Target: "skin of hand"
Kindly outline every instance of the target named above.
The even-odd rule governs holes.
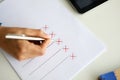
[[[42,56],[45,52],[47,47],[50,42],[50,38],[49,35],[48,35],[44,32],[42,30],[36,29],[20,28],[14,27],[0,27],[0,48],[1,48],[11,55],[17,59],[21,61],[22,60],[23,60],[36,57],[38,56]],[[40,37],[41,38],[46,39],[41,43],[43,44],[35,44],[34,42],[26,40],[9,39],[6,39],[5,36],[6,34],[10,34],[8,33],[13,34],[24,34],[28,36]]]

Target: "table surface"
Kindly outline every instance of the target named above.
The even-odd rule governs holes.
[[[99,75],[116,69],[120,67],[119,60],[120,62],[120,9],[119,11],[120,5],[120,0],[110,0],[91,10],[83,14],[80,14],[75,11],[66,1],[67,0],[64,0],[63,3],[69,9],[74,16],[75,14],[75,18],[79,19],[80,21],[88,27],[88,29],[92,31],[97,37],[98,38],[103,42],[104,42],[107,48],[107,51],[105,52],[94,61],[85,68],[75,76],[73,80],[97,80],[97,79]],[[2,54],[0,54],[0,80],[19,80],[19,79],[17,75],[10,66]]]

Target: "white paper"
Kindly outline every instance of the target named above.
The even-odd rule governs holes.
[[[32,59],[26,60],[21,62],[17,60],[8,54],[1,50],[1,51],[5,56],[8,60],[20,78],[20,79],[25,80],[67,80],[72,79],[73,76],[82,69],[88,64],[96,58],[100,53],[104,51],[104,46],[100,41],[96,39],[90,31],[84,27],[81,23],[74,19],[69,10],[63,5],[61,0],[6,0],[1,3],[0,4],[0,21],[3,25],[8,26],[32,28],[41,29],[45,31],[45,32],[49,34],[53,33],[53,35],[51,36],[53,40],[48,47],[45,55]],[[48,27],[47,29],[44,27]]]

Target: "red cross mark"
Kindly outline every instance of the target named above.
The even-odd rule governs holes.
[[[48,25],[46,25],[43,27],[45,31],[48,29]]]
[[[56,41],[59,46],[62,42],[62,41],[60,38]]]
[[[66,46],[63,48],[65,52],[67,52],[69,48]]]
[[[72,55],[70,56],[72,60],[76,57],[72,52]]]
[[[55,37],[55,33],[51,32],[53,33],[50,33],[51,38]]]

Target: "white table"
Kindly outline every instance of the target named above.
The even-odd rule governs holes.
[[[73,15],[75,15],[75,18],[77,18],[89,28],[102,42],[104,42],[107,47],[107,51],[104,53],[94,61],[85,68],[80,72],[79,73],[79,74],[75,76],[73,80],[96,80],[99,75],[106,72],[113,70],[120,67],[120,9],[119,11],[120,5],[120,0],[109,0],[103,4],[89,11],[84,14],[79,14],[74,10],[71,7],[68,3],[64,1],[65,6],[70,10]],[[19,80],[18,76],[16,74],[10,66],[2,54],[0,54],[0,80]]]

